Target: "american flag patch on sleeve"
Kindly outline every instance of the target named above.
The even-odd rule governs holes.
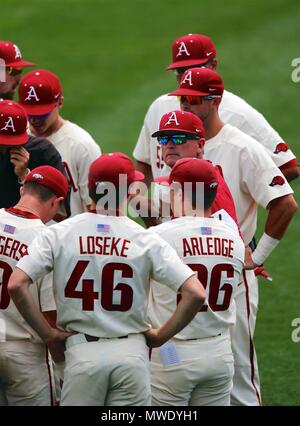
[[[212,235],[212,228],[210,227],[201,227],[200,230],[201,234],[204,235]]]
[[[16,229],[17,228],[11,225],[5,224],[4,227],[3,231],[10,234],[14,234],[14,233]]]
[[[111,228],[110,225],[106,224],[97,224],[97,232],[101,232],[106,233],[110,232]]]

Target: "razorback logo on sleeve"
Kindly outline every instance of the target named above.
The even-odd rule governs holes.
[[[279,143],[278,143],[274,151],[275,154],[277,154],[281,152],[287,152],[289,148],[288,144],[283,142]]]
[[[272,181],[269,185],[269,186],[273,186],[272,187],[277,185],[281,186],[285,184],[285,179],[281,176],[275,176]]]

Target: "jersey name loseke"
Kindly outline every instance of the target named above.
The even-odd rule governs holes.
[[[98,236],[79,236],[79,246],[80,254],[92,254],[108,256],[115,256],[126,257],[128,256],[127,252],[130,246],[131,241],[121,238],[104,236],[106,237]]]

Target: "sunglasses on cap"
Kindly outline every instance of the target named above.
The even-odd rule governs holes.
[[[14,76],[16,76],[22,74],[23,68],[17,67],[6,67],[6,71],[9,75]]]
[[[199,140],[200,138],[199,136],[195,135],[177,134],[178,135],[175,134],[171,135],[162,135],[157,137],[158,143],[161,145],[166,145],[170,140],[173,144],[177,145],[180,145],[185,143],[188,140]]]
[[[178,99],[181,104],[186,103],[190,104],[191,105],[197,105],[202,104],[204,100],[213,100],[213,99],[221,97],[220,95],[216,95],[200,96],[190,95],[186,95],[184,96],[178,96]]]

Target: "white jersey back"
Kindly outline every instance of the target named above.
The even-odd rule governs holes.
[[[67,177],[71,185],[71,192],[70,203],[71,217],[86,210],[86,206],[91,204],[91,200],[89,196],[87,183],[88,181],[88,173],[90,164],[101,155],[101,150],[89,133],[77,125],[69,121],[65,120],[63,126],[55,133],[46,138],[51,141],[60,154],[64,165]]]
[[[21,216],[11,213],[12,209],[7,210],[1,208],[0,213],[0,341],[17,340],[29,340],[33,342],[41,341],[37,335],[25,321],[10,298],[7,289],[7,285],[10,277],[17,263],[22,256],[26,255],[28,246],[36,236],[45,226],[40,219],[32,219],[25,214]],[[55,304],[53,296],[52,283],[48,276],[44,281],[39,280],[34,284],[30,286],[30,290],[37,306],[43,311],[48,311],[55,310]]]
[[[223,122],[236,127],[256,140],[265,148],[277,166],[279,167],[287,163],[295,158],[294,154],[283,141],[279,134],[274,130],[261,114],[242,99],[232,93],[225,90],[219,108],[220,117]],[[180,108],[180,104],[176,96],[163,95],[156,99],[150,106],[144,120],[144,124],[142,128],[135,148],[133,154],[136,160],[143,162],[151,166],[154,178],[161,176],[161,170],[164,164],[162,159],[161,148],[156,139],[150,136],[158,130],[161,117],[166,113]]]
[[[289,185],[281,172],[266,152],[259,143],[238,129],[226,123],[216,136],[206,141],[205,148],[205,159],[212,161],[215,164],[219,164],[222,168],[224,178],[230,190],[235,203],[236,211],[238,220],[246,246],[252,239],[256,230],[257,220],[257,205],[261,205],[264,209],[274,199],[288,194],[292,194],[293,190]]]
[[[189,217],[185,216],[149,229],[157,233],[175,249],[182,260],[197,273],[199,279],[206,288],[206,301],[190,324],[175,336],[179,339],[192,339],[216,336],[229,328],[235,321],[235,312],[234,295],[241,280],[241,274],[244,263],[245,248],[242,240],[237,232],[222,221],[212,218]],[[159,327],[168,319],[178,303],[178,297],[158,282],[154,282],[151,286],[148,311],[148,316],[154,327]]]
[[[54,294],[57,305],[58,325],[69,331],[74,331],[104,338],[112,338],[145,331],[149,326],[146,320],[146,311],[151,277],[161,282],[175,291],[194,273],[181,262],[176,253],[168,244],[154,233],[150,233],[127,217],[104,216],[89,212],[78,215],[49,228],[42,233],[29,248],[29,254],[18,263],[18,267],[25,271],[33,280],[54,268]]]

